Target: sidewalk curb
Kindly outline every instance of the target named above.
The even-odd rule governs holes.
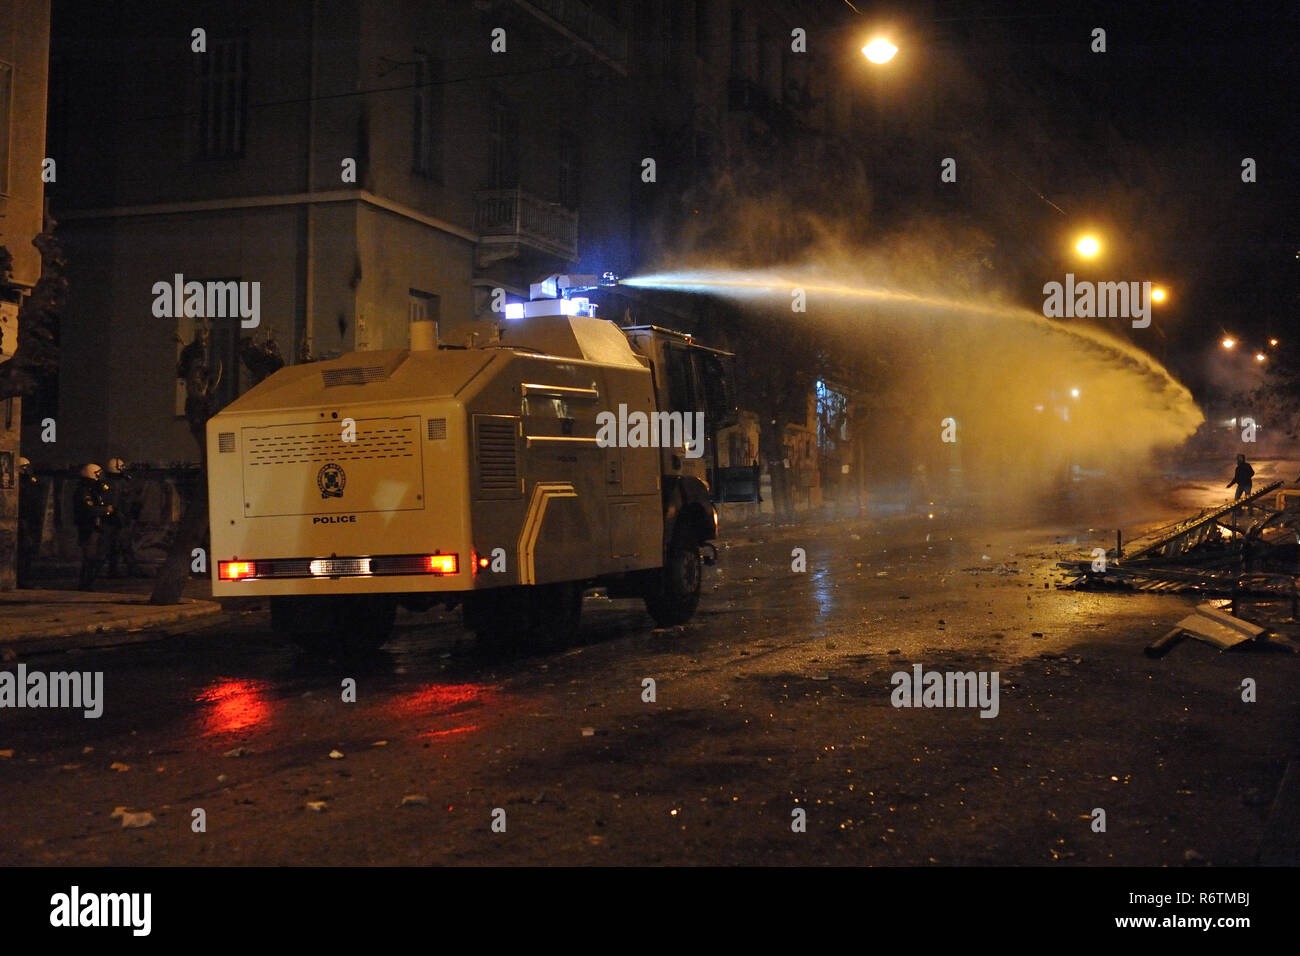
[[[0,592],[0,611],[15,605],[25,605],[31,615],[22,622],[0,620],[0,651],[17,654],[93,647],[160,639],[212,623],[224,610],[217,601],[186,599],[175,605],[149,605],[147,596],[139,595],[87,592],[57,592],[33,590]]]

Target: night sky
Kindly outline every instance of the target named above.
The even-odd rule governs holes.
[[[1018,262],[1003,263],[1026,304],[1033,305],[1038,284],[1082,263],[1070,260],[1069,247],[1080,228],[1095,228],[1107,243],[1108,261],[1097,265],[1099,279],[1155,279],[1169,285],[1173,298],[1154,316],[1157,334],[1168,334],[1167,343],[1132,336],[1196,386],[1208,351],[1225,330],[1251,347],[1294,326],[1300,314],[1300,249],[1296,195],[1300,179],[1296,110],[1300,3],[1105,3],[963,2],[936,4],[931,19],[918,19],[911,4],[892,17],[887,7],[855,3],[862,16],[847,15],[869,34],[876,23],[896,23],[942,40],[943,63],[927,62],[924,79],[949,87],[945,107],[958,107],[954,121],[979,146],[977,219]],[[1106,29],[1106,53],[1091,52],[1088,39],[1094,26]],[[1247,156],[1257,161],[1256,183],[1243,183],[1241,162]]]

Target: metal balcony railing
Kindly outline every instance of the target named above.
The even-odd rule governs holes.
[[[520,243],[567,260],[577,259],[577,213],[556,203],[548,202],[521,189],[483,190],[475,195],[475,227],[485,244]]]
[[[583,0],[527,0],[527,4],[535,8],[616,61],[625,62],[627,55],[627,31],[614,23],[598,12],[588,3]]]

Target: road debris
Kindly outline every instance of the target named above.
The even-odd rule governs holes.
[[[1195,613],[1185,617],[1157,641],[1147,647],[1144,652],[1150,657],[1161,657],[1184,638],[1189,637],[1209,643],[1223,650],[1253,640],[1259,640],[1266,632],[1266,628],[1241,619],[1207,603],[1197,606]]]
[[[132,812],[125,807],[119,806],[111,813],[110,818],[121,818],[121,824],[124,829],[146,828],[154,825],[156,821],[152,813],[147,811],[137,812]]]
[[[1296,530],[1300,525],[1300,510],[1283,495],[1277,495],[1275,508],[1264,499],[1282,485],[1278,480],[1239,500],[1204,510],[1179,521],[1157,528],[1125,545],[1119,533],[1113,549],[1094,549],[1092,558],[1058,562],[1066,580],[1058,587],[1081,590],[1134,590],[1213,595],[1253,594],[1294,596],[1297,570]]]

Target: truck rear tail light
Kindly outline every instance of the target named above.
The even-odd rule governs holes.
[[[428,573],[445,574],[453,575],[458,573],[458,554],[433,554],[426,557]]]
[[[221,561],[219,565],[219,579],[234,581],[256,576],[256,562],[240,561]]]

